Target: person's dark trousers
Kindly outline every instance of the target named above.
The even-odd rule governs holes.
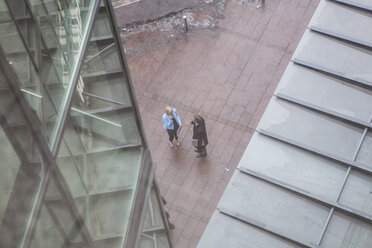
[[[203,147],[198,148],[195,150],[197,153],[196,157],[197,156],[198,157],[202,157],[207,155],[207,151],[206,146],[201,146]]]
[[[176,129],[171,130],[173,129],[167,129],[167,132],[169,136],[169,141],[172,142],[174,138],[175,139],[178,140],[177,131],[178,128]]]

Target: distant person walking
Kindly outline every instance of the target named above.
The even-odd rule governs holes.
[[[208,143],[207,133],[206,129],[205,120],[199,115],[194,115],[194,120],[189,122],[188,125],[192,124],[193,126],[193,145],[196,147],[195,152],[197,153],[196,157],[202,157],[207,155],[207,151],[206,147]]]
[[[176,145],[179,146],[178,134],[182,125],[181,121],[177,112],[175,108],[168,106],[165,108],[165,112],[162,118],[164,123],[164,129],[166,129],[169,136],[169,139],[171,148],[175,147],[174,146],[173,142],[174,138],[176,141]]]

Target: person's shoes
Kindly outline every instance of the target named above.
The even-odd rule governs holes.
[[[174,146],[172,142],[170,142],[170,147],[173,148],[174,148]]]
[[[198,153],[196,156],[197,158],[206,156],[208,154],[204,154]]]
[[[180,144],[178,140],[176,140],[176,146],[179,146]]]

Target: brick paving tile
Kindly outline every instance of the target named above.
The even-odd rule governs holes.
[[[187,248],[190,241],[190,240],[191,239],[187,238],[181,236],[175,246],[177,248]]]
[[[186,238],[190,240],[191,239],[194,232],[194,231],[198,225],[198,224],[200,220],[197,218],[189,218],[188,221],[185,226],[181,234],[181,238],[182,237]]]
[[[156,172],[161,192],[167,201],[165,207],[170,215],[170,220],[176,227],[170,233],[175,247],[186,248],[195,248],[229,181],[291,57],[320,0],[267,0],[264,7],[256,10],[254,1],[246,0],[229,0],[224,13],[224,18],[219,20],[215,29],[194,30],[188,35],[171,42],[165,47],[149,47],[143,57],[129,57],[128,61],[146,135],[153,160],[156,164]],[[201,113],[205,118],[209,137],[208,156],[204,158],[195,158],[194,149],[191,145],[192,127],[184,126],[180,136],[181,145],[172,149],[169,145],[168,137],[161,123],[164,107],[170,104],[174,105],[179,113],[183,123],[192,119],[194,114]],[[156,34],[152,33],[149,39]]]
[[[188,248],[193,248],[197,247],[197,245],[199,241],[200,237],[196,238],[194,238],[190,240],[190,242],[188,246]],[[205,228],[206,227],[204,227],[203,232]]]

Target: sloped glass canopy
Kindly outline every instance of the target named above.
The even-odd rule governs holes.
[[[171,247],[167,222],[161,205],[159,189],[151,190],[154,174],[154,168],[144,135],[121,43],[117,31],[110,1],[76,0],[72,1],[42,0],[0,0],[0,134],[1,142],[0,154],[2,161],[0,168],[0,195],[2,199],[0,206],[1,227],[0,247],[29,248],[71,247],[75,248],[108,247],[132,248],[139,245],[144,223],[148,223],[144,232],[152,231],[157,238],[157,247]],[[145,216],[146,210],[150,212],[152,228],[147,228],[149,223]],[[160,222],[162,230],[159,234],[156,230]]]

